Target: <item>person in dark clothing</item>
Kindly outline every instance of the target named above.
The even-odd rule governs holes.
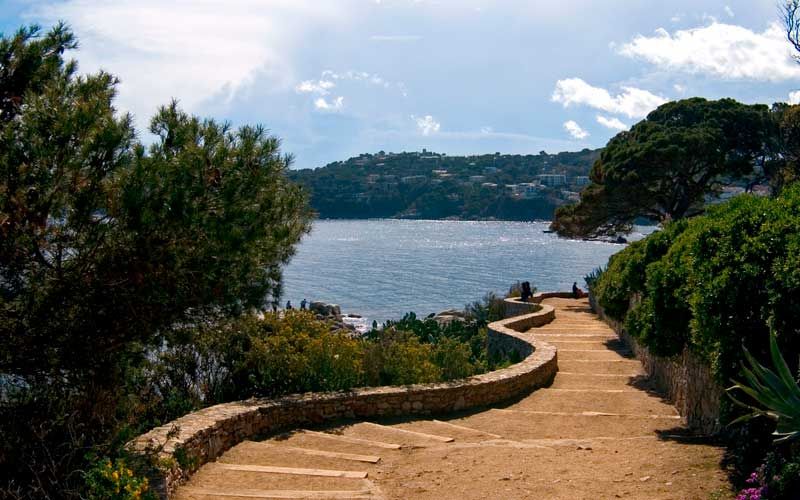
[[[289,299],[286,304],[285,310],[292,310],[293,308]]]
[[[572,287],[572,291],[574,298],[582,298],[584,295],[583,291],[577,286],[577,282],[574,282]]]
[[[527,281],[526,281],[522,283],[521,297],[521,301],[526,302],[528,302],[533,296],[530,285],[531,284]]]
[[[301,310],[305,310],[307,305],[307,303],[306,299],[304,299],[301,301],[300,308]]]

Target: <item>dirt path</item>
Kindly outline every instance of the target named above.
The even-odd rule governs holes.
[[[719,466],[722,449],[680,436],[685,433],[676,409],[648,390],[639,362],[631,358],[612,330],[591,313],[585,300],[551,299],[544,301],[556,307],[556,321],[535,330],[537,336],[557,346],[559,371],[553,384],[512,403],[439,419],[360,422],[323,429],[324,433],[299,431],[262,442],[245,441],[227,452],[217,462],[203,466],[177,495],[180,500],[220,498],[413,499],[603,499],[608,498],[687,499],[729,498],[728,484]]]

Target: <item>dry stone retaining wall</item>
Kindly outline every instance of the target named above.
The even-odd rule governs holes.
[[[329,421],[387,416],[438,414],[489,405],[522,395],[538,387],[549,385],[557,371],[556,347],[534,339],[526,330],[552,321],[555,316],[553,307],[544,305],[539,311],[489,324],[489,344],[491,352],[507,352],[512,349],[526,359],[505,369],[445,383],[356,389],[348,392],[303,394],[276,399],[256,399],[215,405],[187,415],[138,437],[129,444],[132,449],[142,453],[158,449],[161,466],[158,477],[152,478],[153,488],[161,498],[169,499],[179,484],[202,465],[217,458],[229,448],[251,437]]]
[[[524,302],[518,297],[508,298],[504,299],[505,313],[505,318],[532,313],[538,311],[540,307],[539,305],[544,299],[551,298],[572,298],[573,294],[569,292],[539,292],[534,294],[533,298],[528,302]]]
[[[722,429],[719,419],[720,401],[724,390],[714,379],[709,367],[686,348],[680,355],[670,358],[657,356],[651,353],[647,347],[641,345],[630,335],[625,330],[621,323],[606,316],[601,306],[590,295],[590,303],[593,309],[618,335],[632,350],[641,362],[646,373],[660,391],[665,393],[691,429],[710,435],[718,433]]]

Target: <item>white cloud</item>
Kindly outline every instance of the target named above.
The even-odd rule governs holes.
[[[423,117],[416,117],[412,115],[411,119],[415,120],[418,130],[421,134],[427,136],[439,132],[441,124],[434,119],[431,115],[427,115]]]
[[[344,105],[344,97],[340,96],[335,98],[331,101],[327,101],[324,97],[319,97],[314,101],[314,105],[317,110],[324,111],[333,112],[338,111],[342,109]]]
[[[326,70],[322,72],[322,79],[329,78],[333,80],[350,81],[364,82],[368,84],[385,87],[388,88],[392,86],[391,82],[387,81],[382,77],[376,74],[372,74],[367,72],[355,71],[350,70],[345,72],[340,73],[330,70]],[[401,87],[402,83],[397,83],[396,86]]]
[[[597,115],[596,119],[598,123],[608,128],[622,131],[626,130],[630,127],[624,123],[620,120],[616,118],[612,117],[611,118],[600,115]]]
[[[301,93],[313,93],[323,95],[328,95],[331,88],[335,87],[335,83],[327,80],[321,80],[315,81],[311,80],[307,80],[302,82],[295,87],[296,92]]]
[[[582,128],[579,124],[572,120],[569,120],[563,124],[564,129],[574,138],[580,140],[584,139],[590,135],[589,133]]]
[[[792,105],[795,105],[800,104],[800,91],[794,91],[789,93],[789,97],[787,102]]]
[[[680,94],[684,94],[687,90],[687,87],[684,85],[676,83],[676,84],[673,85],[673,89]]]
[[[630,118],[641,118],[660,105],[668,100],[645,90],[633,87],[622,87],[622,93],[615,96],[611,95],[606,89],[592,86],[579,78],[570,78],[557,81],[555,90],[552,96],[552,101],[562,104],[565,108],[574,105],[586,105],[593,108],[615,114],[623,114]]]
[[[735,17],[735,14],[731,7],[729,5],[725,5],[724,8],[724,10],[728,16],[732,18]]]
[[[647,61],[667,70],[710,75],[731,79],[745,79],[761,81],[779,81],[800,78],[800,67],[792,58],[792,54],[781,27],[776,23],[760,33],[735,25],[713,22],[708,26],[687,30],[679,30],[671,34],[663,29],[656,30],[656,34],[650,37],[639,35],[618,50],[622,55]]]
[[[293,55],[305,41],[305,34],[324,25],[348,23],[350,12],[331,3],[312,0],[272,0],[267,4],[258,0],[227,0],[224,5],[212,0],[165,2],[161,0],[68,0],[64,1],[46,0],[33,6],[28,15],[42,23],[49,24],[62,19],[69,23],[80,39],[80,49],[76,54],[82,72],[93,72],[102,68],[121,78],[118,103],[121,109],[134,112],[139,123],[146,123],[157,107],[176,97],[185,109],[193,112],[205,101],[213,99],[225,102],[252,83],[256,76],[266,80],[273,91],[290,90],[296,82],[293,75]]]
[[[321,98],[331,94],[332,89],[337,88],[337,82],[341,83],[346,82],[356,82],[362,85],[375,86],[387,89],[394,86],[398,88],[403,96],[406,96],[405,86],[400,82],[394,84],[375,74],[357,71],[336,72],[332,70],[323,70],[319,80],[304,80],[295,86],[295,91],[300,94],[311,94],[317,97],[313,101],[315,109],[326,111],[337,111],[343,108],[343,97],[341,96],[331,101]]]
[[[485,127],[481,127],[480,132],[481,130],[481,134],[488,135],[493,133],[494,132],[493,127],[489,126],[483,126]]]

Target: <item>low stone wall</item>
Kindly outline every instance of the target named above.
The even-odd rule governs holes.
[[[532,313],[539,310],[538,302],[523,302],[518,296],[513,298],[508,298],[504,299],[504,316],[507,318]]]
[[[505,318],[532,313],[539,310],[539,305],[544,299],[551,298],[573,298],[572,292],[539,292],[534,294],[531,300],[527,302],[523,302],[519,297],[512,297],[504,299],[505,313]]]
[[[508,318],[488,324],[488,350],[490,355],[501,355],[526,357],[534,352],[530,334],[522,333],[532,328],[538,327],[555,320],[555,311],[553,307],[548,305],[540,305],[531,303],[517,302],[520,304],[538,308],[536,312]]]
[[[177,486],[202,465],[217,458],[229,448],[255,435],[268,434],[300,427],[343,419],[356,419],[391,416],[439,414],[489,405],[520,396],[536,388],[549,385],[557,371],[556,348],[551,345],[534,339],[532,334],[521,333],[530,328],[552,321],[555,315],[552,307],[543,305],[540,311],[520,317],[506,319],[489,325],[489,343],[494,352],[503,352],[507,349],[514,349],[526,359],[505,369],[446,383],[356,389],[348,392],[294,395],[279,399],[255,399],[216,405],[187,415],[138,437],[128,445],[132,450],[143,453],[159,450],[160,463],[164,464],[157,477],[152,478],[152,487],[161,498],[169,499]]]
[[[713,435],[722,430],[719,419],[720,401],[724,391],[714,379],[710,369],[695,355],[686,348],[680,355],[669,358],[653,355],[647,347],[641,345],[630,335],[625,330],[621,323],[605,315],[602,308],[590,294],[590,304],[595,312],[605,321],[632,350],[641,362],[645,371],[658,390],[666,394],[690,428],[704,434]]]

